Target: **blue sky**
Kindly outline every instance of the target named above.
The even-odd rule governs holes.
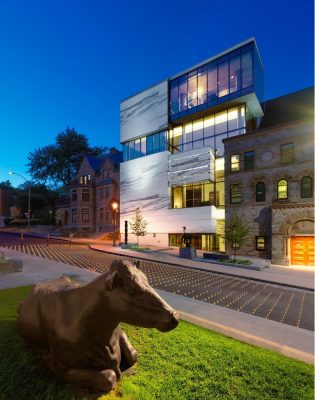
[[[1,142],[0,165],[0,181],[10,178],[14,185],[22,182],[21,178],[8,176],[8,171],[13,170],[26,176],[27,154],[35,148],[53,143],[57,133],[69,126],[87,135],[92,145],[119,146],[119,104],[121,100],[163,79],[191,66],[252,36],[256,38],[265,69],[265,90],[266,100],[313,85],[313,0],[268,0],[257,2],[252,0],[226,1],[194,0],[125,1],[89,0],[0,0],[0,132]]]

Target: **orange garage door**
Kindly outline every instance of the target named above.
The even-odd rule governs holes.
[[[314,266],[314,236],[292,236],[291,239],[291,265],[305,265]]]

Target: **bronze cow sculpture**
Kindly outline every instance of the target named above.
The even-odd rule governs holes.
[[[134,365],[137,359],[137,351],[133,348],[119,323],[124,322],[132,325],[149,328],[155,328],[164,332],[174,329],[178,323],[178,316],[174,311],[154,290],[149,284],[145,275],[134,265],[126,261],[113,261],[109,270],[91,282],[85,285],[74,283],[66,276],[47,282],[35,285],[31,292],[18,308],[18,330],[23,339],[28,343],[44,351],[46,363],[59,377],[71,383],[90,386],[98,390],[109,392],[120,378],[123,371]]]

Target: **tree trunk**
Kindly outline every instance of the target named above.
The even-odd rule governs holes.
[[[137,246],[139,249],[139,236],[137,236]]]

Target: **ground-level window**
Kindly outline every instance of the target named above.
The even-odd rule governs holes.
[[[256,236],[256,250],[258,251],[262,251],[266,250],[266,237],[264,236]]]
[[[191,233],[187,232],[186,234],[190,237],[190,242],[193,247],[200,250],[209,251],[217,251],[221,250],[220,240],[222,240],[219,235],[212,233],[213,234],[205,233]],[[182,247],[183,245],[182,239],[184,235],[181,233],[170,233],[169,236],[169,245],[176,247]]]
[[[277,186],[277,198],[280,199],[287,199],[288,197],[288,184],[286,180],[284,179],[282,179],[278,181]]]
[[[82,208],[82,222],[89,222],[89,209],[87,208]]]
[[[77,220],[77,210],[78,209],[74,208],[72,210],[72,222],[76,222]]]
[[[308,176],[304,176],[301,180],[301,198],[309,198],[313,197],[313,182],[312,177]]]
[[[233,204],[239,203],[242,201],[241,184],[231,184],[230,187],[230,203]]]
[[[265,183],[263,182],[258,182],[256,185],[256,202],[264,202],[265,200]]]

